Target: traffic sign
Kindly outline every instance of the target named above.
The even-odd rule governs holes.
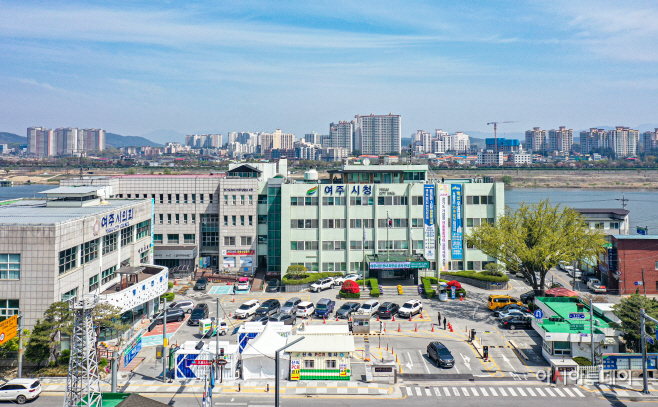
[[[633,283],[635,284],[634,285],[638,286],[642,286],[643,285],[643,281],[637,281]]]
[[[216,361],[217,365],[221,366],[225,366],[224,365],[228,364],[228,361],[225,359],[220,359]]]
[[[616,273],[617,276],[621,276],[622,274],[621,270],[617,270]]]
[[[535,309],[534,315],[536,319],[542,319],[544,315],[543,311],[541,309],[537,309],[536,311]]]
[[[585,314],[583,313],[570,313],[569,315],[569,319],[585,319]]]
[[[212,361],[208,360],[192,360],[191,362],[190,360],[190,365],[212,365]]]
[[[654,339],[650,336],[649,337],[647,334],[646,339],[652,346],[654,343]]]

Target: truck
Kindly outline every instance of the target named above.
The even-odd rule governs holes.
[[[600,280],[599,280],[595,278],[590,278],[587,283],[587,287],[591,290],[596,293],[605,293],[606,291],[606,287],[601,284]]]
[[[317,302],[315,309],[315,315],[318,317],[329,317],[333,310],[335,306],[335,301],[328,299],[322,299]]]
[[[216,320],[214,317],[209,319],[203,319],[199,321],[199,330],[202,337],[206,338],[215,336],[217,333],[217,327],[220,336],[225,336],[228,332],[228,324],[222,319]]]

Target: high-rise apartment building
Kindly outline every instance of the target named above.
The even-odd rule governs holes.
[[[658,149],[658,127],[653,131],[648,131],[643,133],[642,143],[643,151],[647,153],[653,150]]]
[[[294,149],[295,135],[291,133],[284,133],[278,128],[274,133],[261,133],[259,136],[260,153],[264,155],[265,158],[270,159],[272,158],[272,150],[279,149],[285,150]]]
[[[42,127],[29,127],[27,130],[27,153],[41,157],[57,155],[57,145],[55,135],[53,130]]]
[[[470,137],[462,132],[459,131],[452,135],[451,134],[452,140],[452,149],[458,152],[468,152],[470,149]]]
[[[82,130],[83,134],[82,138],[83,142],[82,151],[89,151],[96,150],[101,151],[105,149],[105,145],[106,133],[103,129],[97,129],[86,129]]]
[[[589,131],[584,131],[580,133],[580,139],[579,141],[582,154],[589,154],[592,150],[600,148],[606,148],[610,147],[608,141],[608,133],[603,129],[590,128]]]
[[[61,128],[54,130],[48,129],[41,127],[31,127],[27,129],[28,148],[28,154],[33,154],[39,156],[70,155],[74,155],[97,150],[101,151],[105,149],[106,132],[102,129],[91,129]]]
[[[412,137],[412,148],[423,153],[432,153],[432,142],[433,138],[431,133],[422,130],[418,130]]]
[[[206,134],[202,135],[186,135],[185,145],[189,147],[194,149],[207,148],[217,148],[221,146],[223,137],[221,134]]]
[[[304,139],[307,143],[315,145],[321,145],[322,143],[322,135],[319,134],[315,132],[310,132],[312,133],[305,134]]]
[[[560,126],[558,130],[553,129],[549,131],[548,144],[547,149],[552,152],[556,151],[564,153],[568,153],[571,152],[573,143],[573,129],[566,129],[565,126]]]
[[[386,115],[376,115],[372,114],[368,116],[356,115],[355,148],[363,154],[374,155],[382,155],[390,153],[401,153],[401,116],[392,114]]]
[[[57,140],[57,155],[74,155],[79,153],[79,144],[78,137],[82,137],[82,130],[75,128],[59,128],[55,130],[55,136]]]
[[[627,127],[617,126],[615,129],[608,132],[611,147],[615,153],[617,158],[624,157],[632,157],[637,155],[637,150],[640,139],[639,138],[639,131],[631,129]]]
[[[533,130],[527,130],[525,134],[526,146],[526,150],[530,152],[540,152],[546,150],[546,131],[542,130],[538,127],[534,127]]]
[[[354,151],[353,145],[354,133],[356,122],[354,121],[340,121],[337,123],[331,123],[329,131],[330,141],[331,147],[336,148],[342,148],[346,149],[350,152]]]

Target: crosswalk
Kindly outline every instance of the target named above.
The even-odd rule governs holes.
[[[409,386],[405,386],[403,392],[406,396],[413,397],[494,397],[587,397],[578,388],[552,388],[514,387],[510,386],[498,387],[485,386],[473,387],[452,386],[440,387],[435,386],[429,387]]]

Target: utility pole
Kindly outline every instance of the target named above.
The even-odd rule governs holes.
[[[625,198],[625,193],[623,193],[621,199],[614,199],[617,201],[621,201],[622,203],[622,209],[625,209],[626,205],[626,202],[630,200],[626,199]]]
[[[595,361],[594,340],[593,319],[594,317],[592,300],[591,297],[589,301],[590,313],[590,328],[591,336],[590,334],[591,340],[590,344],[591,348],[591,356],[592,366],[596,365]],[[574,271],[574,276],[575,274],[575,269]]]
[[[163,300],[163,310],[164,308],[163,317],[163,343],[162,372],[163,378],[162,380],[164,384],[166,381],[166,367],[168,339],[167,338],[167,301],[165,297]]]
[[[658,319],[653,318],[646,314],[644,309],[640,309],[640,324],[641,346],[642,357],[643,379],[643,387],[642,394],[650,394],[648,387],[648,380],[647,363],[646,336],[647,336],[645,327],[646,323],[646,318],[650,320],[657,324],[658,324]]]
[[[219,347],[219,325],[220,305],[219,298],[217,298],[216,301],[216,312],[215,325],[216,347],[216,352],[215,357],[216,361],[215,365],[220,371],[223,375],[223,366],[220,366],[218,362],[219,360],[219,352],[220,354]],[[222,377],[220,374],[220,384],[222,381]]]
[[[362,269],[363,273],[363,289],[365,293],[366,286],[365,265],[366,261],[365,254],[366,236],[365,225],[365,220],[363,219],[360,221],[362,222],[363,232],[363,243],[362,247],[363,253],[363,265]]]
[[[644,270],[642,267],[641,271],[642,269],[642,284],[644,288],[644,292],[645,298],[647,297],[646,288],[645,280],[644,275]]]
[[[287,344],[283,347],[275,351],[275,403],[274,407],[279,407],[279,402],[280,396],[279,398],[280,384],[280,371],[279,367],[280,361],[279,353],[289,347],[299,342],[306,338],[303,336]]]
[[[23,321],[24,315],[23,311],[19,310],[18,317],[18,333],[19,339],[18,362],[18,366],[17,377],[22,378],[23,353]]]
[[[386,241],[387,251],[387,261],[390,261],[390,256],[389,237],[389,228],[390,230],[392,220],[390,218],[388,210],[387,212],[387,221],[386,219],[387,225],[387,237]]]
[[[112,354],[111,369],[111,392],[116,394],[117,390],[117,386],[118,364],[118,353],[115,349]]]

